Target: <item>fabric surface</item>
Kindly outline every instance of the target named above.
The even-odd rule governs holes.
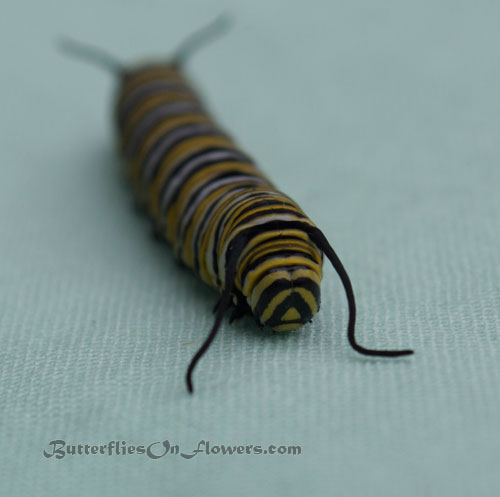
[[[0,214],[0,441],[0,494],[5,495],[203,495],[494,496],[500,489],[499,245],[500,113],[499,3],[486,1],[281,2],[276,0],[196,2],[47,1],[22,3],[6,0],[1,15]],[[110,116],[114,86],[110,75],[60,55],[54,44],[62,33],[104,47],[127,62],[144,55],[169,53],[185,35],[225,11],[231,12],[236,22],[231,32],[193,57],[187,70],[215,116],[283,191],[292,196],[329,238],[351,276],[358,303],[358,339],[363,345],[375,348],[414,348],[415,356],[398,360],[362,358],[350,349],[346,339],[347,306],[341,284],[332,269],[325,264],[321,310],[312,323],[297,332],[281,335],[258,329],[251,319],[225,325],[195,372],[196,395],[188,396],[184,382],[185,368],[212,325],[211,309],[218,296],[188,271],[178,267],[167,247],[151,242],[149,221],[134,212],[132,198],[118,167]],[[58,438],[70,444],[104,445],[114,440],[135,446],[167,441],[190,454],[202,439],[213,445],[301,445],[301,455],[239,454],[198,454],[189,460],[173,453],[154,460],[145,454],[43,456]]]

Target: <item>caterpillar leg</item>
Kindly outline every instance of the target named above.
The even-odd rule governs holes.
[[[246,314],[252,315],[252,311],[249,306],[245,298],[242,293],[235,289],[232,301],[229,305],[234,309],[229,318],[229,322],[232,323],[232,322],[242,318]],[[212,313],[215,314],[218,312],[222,298],[221,296],[215,304],[212,310]]]
[[[241,294],[237,294],[237,302],[230,316],[229,322],[231,323],[242,318],[247,314],[252,315],[251,310],[245,298]]]
[[[241,318],[247,314],[252,315],[251,310],[245,298],[239,291],[234,291],[235,294],[232,301],[230,305],[233,309],[229,319],[230,324],[231,323]],[[212,310],[213,314],[217,313],[219,309],[222,297],[218,299],[218,300]]]

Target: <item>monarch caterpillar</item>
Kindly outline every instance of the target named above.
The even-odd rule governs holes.
[[[355,338],[356,305],[351,282],[340,260],[324,235],[293,200],[275,188],[253,162],[210,118],[182,71],[183,64],[192,52],[227,25],[224,18],[220,18],[186,38],[170,59],[131,67],[125,66],[104,51],[69,40],[65,41],[62,47],[73,55],[84,58],[104,67],[116,76],[120,84],[115,112],[121,148],[126,160],[127,172],[139,202],[148,212],[153,221],[157,235],[170,243],[178,259],[193,270],[208,284],[219,291],[221,295],[214,310],[215,322],[205,341],[193,357],[186,372],[186,382],[189,393],[193,392],[192,373],[199,360],[214,340],[226,311],[232,306],[231,322],[247,313],[252,314],[260,325],[267,325],[275,331],[293,330],[310,321],[319,309],[323,254],[329,259],[343,284],[349,308],[347,332],[348,340],[353,349],[364,355],[393,357],[412,354],[413,350],[372,350],[359,345]]]

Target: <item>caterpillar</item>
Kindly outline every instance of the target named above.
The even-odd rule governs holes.
[[[157,237],[168,242],[178,260],[195,271],[203,281],[219,292],[220,296],[214,309],[215,321],[207,337],[190,362],[186,374],[187,390],[193,394],[193,370],[216,336],[226,311],[232,307],[231,322],[247,314],[252,314],[259,325],[268,327],[277,332],[294,330],[309,322],[319,310],[323,257],[327,257],[336,271],[345,289],[349,313],[347,332],[348,341],[353,349],[364,355],[394,357],[412,354],[413,350],[373,350],[361,346],[355,339],[356,303],[350,279],[339,258],[322,232],[292,199],[277,189],[248,155],[239,148],[228,134],[214,123],[183,71],[184,64],[192,53],[211,38],[221,33],[227,25],[226,18],[219,18],[186,38],[170,58],[131,66],[125,65],[103,50],[68,39],[63,41],[62,48],[73,56],[83,58],[103,67],[114,74],[119,83],[115,108],[115,120],[127,175],[134,189],[137,201],[151,217]]]

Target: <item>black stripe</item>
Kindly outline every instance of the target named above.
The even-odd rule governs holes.
[[[240,226],[260,217],[267,216],[271,214],[285,214],[287,213],[292,214],[296,217],[302,219],[306,218],[306,216],[299,212],[293,209],[281,208],[279,209],[271,209],[258,212],[250,215],[245,218],[240,220],[234,224],[232,229],[235,229]]]
[[[235,156],[240,156],[240,159],[227,159],[222,160],[220,159],[210,160],[208,159],[195,168],[174,191],[169,201],[162,210],[166,212],[177,199],[185,183],[197,173],[204,168],[217,164],[223,163],[227,161],[236,162],[243,164],[247,163],[251,164],[245,155],[236,151]],[[182,160],[179,164],[168,176],[163,183],[160,192],[160,202],[168,187],[169,180],[174,177],[190,162],[203,155],[213,152],[233,151],[232,149],[222,148],[207,147],[202,149]]]
[[[223,200],[227,196],[228,196],[236,191],[245,189],[254,185],[250,183],[242,183],[227,191],[222,199],[220,197],[215,200],[209,207],[206,212],[201,222],[194,238],[195,263],[195,269],[198,273],[200,265],[199,262],[202,256],[199,251],[199,246],[200,238],[208,221],[219,202],[219,200]],[[222,185],[220,188],[227,186],[228,185]]]
[[[318,264],[313,257],[308,254],[301,252],[293,248],[288,249],[283,249],[278,251],[265,254],[259,257],[254,261],[246,266],[243,271],[241,276],[241,280],[243,283],[248,273],[269,260],[274,259],[297,257],[302,257],[311,261],[316,264]],[[311,269],[307,266],[301,266],[309,269]],[[276,265],[276,269],[271,269],[271,271],[279,268]]]
[[[227,137],[223,132],[214,125],[210,123],[192,123],[177,127],[163,134],[148,153],[143,163],[143,168],[141,174],[142,177],[146,174],[145,167],[151,159],[151,156],[156,153],[158,149],[163,147],[164,142],[171,139],[177,134],[181,134],[178,138],[173,140],[157,159],[153,167],[152,171],[148,173],[150,182],[154,181],[160,167],[166,156],[171,152],[174,147],[187,140],[197,137],[207,136],[220,137]],[[191,127],[191,132],[182,135],[182,131],[188,131]]]
[[[299,241],[303,243],[308,243],[308,240],[304,240],[304,239],[296,236],[290,235],[283,236],[282,234],[277,234],[277,235],[266,239],[261,241],[255,245],[251,250],[255,251],[262,247],[263,245],[277,241],[283,242],[290,241]],[[311,247],[312,249],[312,244]]]
[[[214,243],[213,250],[213,269],[218,279],[218,276],[217,249],[222,231],[227,222],[228,218],[236,207],[238,206],[234,206],[222,214],[215,229]],[[274,192],[256,192],[245,197],[244,201],[254,198],[260,198],[267,197]]]
[[[292,229],[292,230],[301,231],[308,235],[308,233],[314,228],[310,224],[299,221],[273,220],[259,225],[253,226],[241,231],[238,235],[244,238],[250,239],[252,236],[256,236],[264,232],[269,231],[276,231]]]
[[[270,200],[264,199],[252,203],[246,207],[240,212],[235,220],[236,221],[245,214],[255,209],[260,207],[277,205],[286,206],[290,207],[295,208],[294,204],[290,202],[286,202],[282,200],[278,200],[274,199]]]

